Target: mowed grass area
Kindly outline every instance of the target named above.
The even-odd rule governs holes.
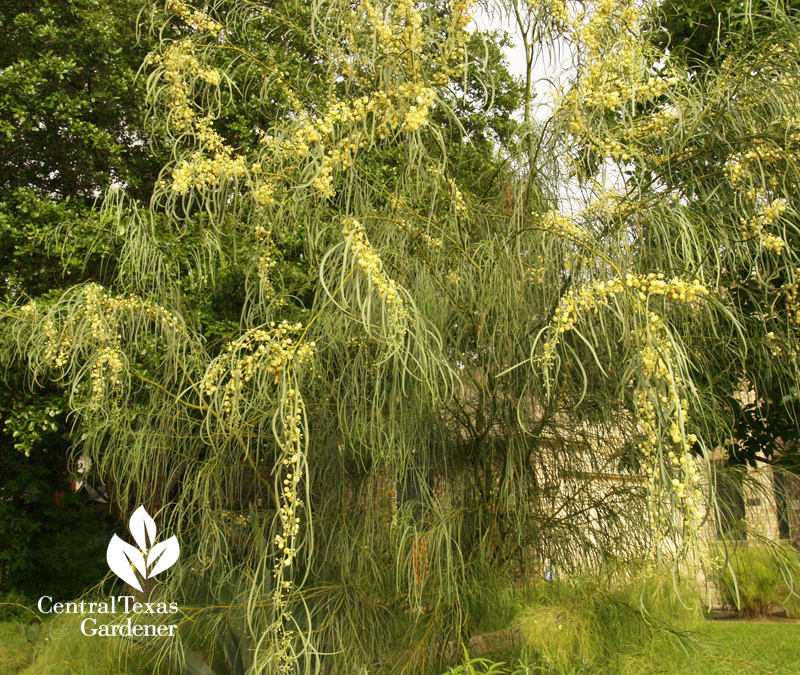
[[[685,651],[655,647],[645,652],[627,652],[620,654],[616,666],[612,669],[603,669],[596,672],[629,675],[800,675],[800,621],[769,621],[749,620],[745,621],[706,621],[696,627],[697,644]]]
[[[639,652],[626,650],[619,654],[616,663],[594,668],[588,671],[572,671],[569,675],[583,673],[597,675],[800,675],[800,622],[783,621],[782,622],[753,621],[707,621],[697,626],[694,633],[697,643],[685,652],[663,645],[654,645],[646,651]],[[27,638],[24,626],[17,622],[0,623],[0,675],[71,675],[78,672],[91,672],[66,659],[61,669],[50,659],[34,659],[35,645]],[[120,675],[138,672],[124,667],[117,671]],[[555,670],[554,675],[568,675]],[[91,669],[91,663],[82,664]]]

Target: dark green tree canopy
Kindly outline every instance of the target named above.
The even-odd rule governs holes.
[[[138,40],[137,20],[145,4],[137,1],[111,1],[81,0],[33,2],[11,0],[0,7],[0,168],[0,190],[5,196],[18,188],[36,190],[39,195],[58,199],[77,198],[91,203],[115,181],[125,183],[132,194],[146,196],[152,188],[155,166],[143,128],[143,86],[135,83],[135,76],[149,48]]]

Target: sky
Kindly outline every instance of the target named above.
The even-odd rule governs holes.
[[[542,47],[537,54],[533,69],[533,87],[536,94],[533,116],[541,122],[548,118],[552,105],[552,81],[562,83],[570,72],[571,56],[563,41],[557,44],[554,52]],[[509,64],[511,73],[524,79],[526,70],[525,63],[525,51],[516,25],[495,16],[490,16],[482,6],[475,6],[473,22],[468,29],[479,29],[483,30],[500,29],[507,31],[515,44],[513,48],[504,48]]]

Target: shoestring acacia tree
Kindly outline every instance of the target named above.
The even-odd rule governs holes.
[[[157,21],[179,21],[187,30],[163,42],[146,64],[153,116],[173,153],[146,211],[113,191],[106,204],[124,244],[113,285],[83,284],[68,290],[55,302],[8,307],[6,324],[35,379],[55,379],[67,387],[81,442],[127,510],[144,503],[182,542],[183,558],[156,589],[186,607],[182,641],[220,636],[248,672],[425,672],[433,669],[445,643],[466,636],[478,623],[495,588],[512,574],[549,559],[565,571],[596,565],[608,557],[662,556],[661,541],[691,544],[702,516],[698,455],[720,422],[715,373],[731,368],[749,350],[771,350],[729,292],[727,271],[780,266],[793,280],[797,261],[784,233],[792,226],[797,107],[795,34],[791,25],[759,51],[761,68],[733,66],[702,91],[649,43],[645,6],[620,0],[572,6],[554,0],[515,7],[533,22],[575,43],[576,71],[546,128],[521,127],[493,168],[510,190],[486,194],[463,188],[446,139],[471,137],[451,110],[470,77],[468,5],[314,2],[303,28],[278,10],[237,2],[200,9],[172,0]],[[211,289],[226,260],[247,261],[250,270],[240,320],[224,340],[209,341],[181,284],[188,276]],[[216,128],[228,100],[254,92],[282,111],[254,125],[260,143],[235,147]],[[286,32],[301,40],[313,73],[251,58],[246,42],[277,17]],[[794,379],[792,308],[775,305],[776,321],[784,320],[787,357],[772,368]],[[576,176],[590,197],[581,211],[560,210],[560,183]],[[158,222],[186,235],[185,256],[178,261],[160,244]],[[301,240],[304,256],[291,275],[280,246]],[[711,148],[727,157],[709,176],[696,158]],[[610,191],[596,177],[616,166],[625,189]],[[424,498],[395,511],[391,486]],[[604,485],[591,477],[620,466],[629,479]],[[183,642],[155,646],[166,659]]]
[[[764,361],[777,359],[784,360],[789,354],[783,345],[787,337],[785,314],[773,311],[776,305],[785,311],[794,294],[792,278],[785,276],[781,266],[769,267],[754,275],[751,267],[743,267],[730,274],[727,283],[742,313],[763,324],[762,341],[771,340],[772,351],[751,350],[744,362],[719,374],[728,378],[728,389],[731,395],[728,406],[735,419],[726,465],[733,467],[748,464],[753,467],[768,465],[772,467],[779,501],[783,485],[796,483],[800,468],[798,415],[800,411],[800,398],[794,378],[785,378],[785,368],[774,369]],[[666,2],[658,7],[658,22],[660,30],[653,35],[656,44],[668,45],[674,53],[678,51],[700,86],[717,81],[709,72],[732,69],[732,63],[742,63],[752,54],[758,54],[757,45],[769,39],[773,32],[785,30],[786,14],[797,16],[797,3],[755,3],[743,6],[696,3]],[[787,146],[780,141],[777,149],[769,149],[767,160],[770,181],[781,180],[783,168],[778,157],[786,157]],[[719,170],[729,161],[729,153],[724,150],[714,152],[707,151],[693,161],[700,161]],[[789,230],[785,234],[787,248],[797,249],[796,232]],[[746,489],[758,492],[758,486],[751,481]],[[800,538],[800,532],[793,532],[794,539]]]
[[[632,132],[619,114],[593,138],[581,130],[582,120],[577,120],[575,138],[582,138],[582,170],[589,173],[605,158],[610,157],[627,172],[626,189],[641,203],[645,192],[648,205],[660,204],[661,218],[673,220],[665,234],[637,223],[636,232],[643,244],[656,235],[674,243],[666,248],[651,243],[641,248],[651,254],[664,251],[669,255],[650,263],[664,268],[704,270],[719,308],[717,329],[711,334],[696,334],[688,344],[692,358],[692,382],[698,396],[694,420],[707,448],[726,448],[737,462],[767,462],[775,449],[758,437],[758,424],[742,423],[742,417],[753,413],[733,401],[745,382],[763,399],[760,414],[776,415],[773,443],[780,425],[784,442],[798,434],[796,406],[797,382],[796,324],[797,226],[797,110],[795,57],[797,46],[796,16],[780,3],[763,3],[730,16],[720,24],[724,43],[712,45],[704,60],[698,58],[699,39],[688,50],[675,49],[663,69],[673,84],[654,104],[646,105]],[[666,3],[666,29],[677,31],[672,12],[676,3]],[[782,462],[792,467],[794,449],[785,447]],[[658,45],[663,37],[659,29],[650,32],[650,43]]]

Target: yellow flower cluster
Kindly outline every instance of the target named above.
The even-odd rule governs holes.
[[[299,393],[293,389],[289,389],[282,419],[282,427],[287,455],[281,462],[286,472],[280,487],[282,505],[279,510],[282,531],[275,539],[275,543],[280,553],[280,565],[285,568],[290,566],[297,552],[294,542],[299,532],[300,520],[296,511],[304,506],[297,490],[303,476],[302,457],[298,447],[302,442],[304,437],[301,425],[304,413],[303,403]]]
[[[286,627],[287,622],[283,617],[286,612],[285,596],[292,591],[294,584],[287,576],[297,555],[300,543],[301,510],[305,504],[300,497],[301,484],[304,476],[306,440],[302,428],[305,412],[303,402],[299,392],[290,388],[282,402],[279,413],[283,435],[280,444],[284,456],[281,462],[282,471],[279,475],[276,484],[276,491],[279,496],[278,516],[281,530],[273,539],[276,552],[273,574],[275,581],[273,604],[279,616],[272,629],[276,633],[278,649],[278,671],[287,674],[296,672],[296,660],[292,645],[294,633]]]
[[[432,53],[425,53],[422,16],[412,0],[401,0],[393,5],[383,18],[371,0],[362,0],[361,5],[368,21],[374,28],[380,52],[403,65],[413,82],[422,82],[422,65],[433,71],[430,80],[436,85],[441,85],[461,74],[467,36],[466,27],[472,19],[471,9],[473,2],[469,0],[451,0],[449,16],[450,24],[443,44],[438,45]]]
[[[587,311],[596,313],[600,306],[607,305],[609,298],[624,292],[624,284],[618,279],[611,279],[606,282],[599,281],[588,287],[582,289],[576,293],[571,289],[559,303],[554,313],[553,326],[555,334],[563,333],[573,329],[578,319],[579,315]],[[545,343],[544,347],[548,357],[553,357],[555,346],[555,341]]]
[[[670,110],[660,110],[650,115],[646,115],[636,119],[632,126],[628,126],[624,131],[625,139],[630,142],[646,140],[655,137],[665,137],[672,133],[674,127],[678,120],[676,113]]]
[[[689,146],[679,152],[668,154],[663,154],[653,155],[652,158],[654,162],[660,165],[681,163],[682,162],[698,153],[698,148]]]
[[[122,312],[144,311],[146,316],[157,321],[165,328],[186,334],[176,315],[159,306],[132,295],[124,297],[110,295],[98,285],[93,284],[85,291],[82,315],[89,321],[92,336],[99,344],[107,344],[99,352],[89,373],[92,393],[88,406],[91,411],[99,409],[104,398],[113,392],[119,394],[122,386],[121,374],[124,368],[124,357],[120,344],[121,336],[118,332]]]
[[[634,101],[640,103],[656,99],[664,95],[670,88],[678,83],[678,77],[650,77],[647,81],[637,82],[633,72],[640,68],[634,62],[634,54],[639,60],[642,56],[632,51],[630,54],[617,55],[613,58],[592,63],[579,84],[578,92],[580,101],[587,107],[600,107],[609,110],[617,110],[623,105],[629,105]]]
[[[672,421],[669,428],[669,436],[673,443],[680,446],[678,455],[671,451],[670,457],[678,475],[671,479],[670,487],[684,512],[686,525],[695,526],[698,516],[695,500],[698,495],[686,494],[687,487],[695,484],[700,480],[689,452],[691,447],[697,440],[695,436],[684,432],[688,419],[688,402],[677,395],[682,385],[671,362],[672,347],[661,317],[655,312],[645,310],[651,298],[658,297],[684,303],[692,303],[708,295],[708,290],[698,279],[688,282],[676,277],[669,279],[662,273],[651,273],[645,276],[628,273],[625,277],[599,281],[576,292],[569,290],[555,310],[549,339],[544,343],[542,361],[546,366],[554,362],[556,346],[560,335],[574,328],[581,314],[597,312],[614,298],[624,293],[630,295],[646,318],[645,327],[634,332],[634,336],[641,345],[639,356],[643,380],[635,400],[637,415],[645,440],[638,446],[645,458],[653,515],[659,502],[653,490],[660,470],[657,455],[661,437],[653,397],[657,398],[660,407]]]
[[[209,33],[214,37],[218,36],[222,29],[221,25],[213,20],[208,14],[200,10],[196,10],[181,0],[168,0],[167,7],[174,12],[186,23],[199,31],[204,31]]]
[[[122,375],[126,362],[122,349],[122,331],[126,314],[132,314],[138,318],[141,313],[167,331],[186,334],[185,328],[176,315],[161,307],[134,295],[116,296],[110,294],[97,284],[90,284],[83,290],[81,302],[77,303],[74,312],[59,327],[51,318],[45,318],[42,325],[46,340],[42,356],[44,363],[53,368],[63,368],[71,361],[76,345],[75,335],[87,330],[91,342],[81,341],[84,349],[89,348],[94,351],[88,358],[93,361],[88,371],[91,393],[87,405],[89,410],[99,410],[104,398],[113,392],[120,393],[122,384]],[[37,304],[32,302],[21,308],[23,315],[33,322],[37,317]]]
[[[392,69],[381,74],[379,90],[349,101],[331,100],[324,113],[314,120],[299,114],[296,131],[286,139],[264,138],[264,142],[274,150],[276,158],[293,160],[300,169],[299,159],[315,163],[317,174],[312,181],[312,187],[321,198],[331,198],[335,193],[334,183],[336,170],[347,170],[352,164],[358,150],[377,140],[386,140],[400,133],[414,133],[429,124],[431,110],[436,100],[436,86],[446,84],[460,71],[451,64],[457,61],[463,64],[464,47],[468,34],[464,29],[470,20],[469,12],[470,2],[457,0],[453,3],[448,25],[441,32],[433,26],[424,26],[422,15],[412,0],[401,0],[381,10],[375,0],[363,0],[361,4],[369,25],[375,32],[377,48],[385,61],[391,56]],[[341,65],[346,72],[355,57],[351,54]]]
[[[456,215],[465,215],[468,210],[463,195],[454,179],[446,175],[442,170],[435,166],[431,166],[430,169],[431,174],[446,182],[450,190],[450,195],[452,207]]]
[[[430,248],[440,248],[443,246],[443,242],[441,238],[433,237],[429,235],[418,227],[405,220],[402,220],[397,223],[401,228],[413,236],[415,239],[418,238],[425,242]]]
[[[700,297],[708,296],[709,292],[706,286],[696,278],[690,282],[685,281],[677,277],[667,280],[663,273],[651,273],[645,276],[635,275],[629,273],[625,275],[626,287],[637,290],[639,300],[645,301],[651,296],[664,296],[669,299],[682,302],[694,302]]]
[[[48,319],[44,322],[43,327],[46,338],[47,339],[43,356],[45,362],[56,368],[60,368],[66,365],[72,351],[72,341],[69,335],[63,336],[58,333],[52,321]],[[34,311],[33,303],[22,307],[22,312],[30,317]]]
[[[566,24],[569,20],[569,14],[565,0],[527,0],[528,6],[535,12],[545,14],[562,24]]]
[[[177,133],[183,133],[192,129],[195,115],[191,102],[190,86],[186,78],[195,75],[214,86],[218,86],[221,80],[221,76],[218,70],[203,68],[195,55],[194,43],[189,39],[176,41],[168,46],[163,55],[154,55],[149,58],[149,62],[157,65],[161,65],[163,69],[163,76],[167,84],[166,91],[166,102],[169,113],[168,121]]]
[[[408,109],[402,127],[405,131],[412,132],[428,124],[428,118],[429,110],[435,99],[435,90],[430,87],[418,87],[419,93],[412,99],[414,102]]]
[[[784,294],[789,320],[800,327],[800,280],[793,283],[787,284],[784,288]],[[800,275],[800,270],[794,269],[795,279]]]
[[[683,384],[672,363],[672,344],[666,333],[666,327],[658,314],[650,311],[646,328],[636,332],[635,336],[642,345],[639,354],[643,378],[635,397],[635,406],[643,440],[637,447],[644,457],[649,489],[649,506],[654,526],[664,521],[658,510],[660,492],[665,488],[673,494],[684,515],[684,524],[690,532],[694,532],[700,516],[697,500],[702,496],[696,485],[701,480],[690,450],[698,440],[695,434],[686,433],[689,417],[689,402],[678,394]],[[668,282],[650,275],[650,290],[656,295],[663,295],[686,302],[691,302],[708,293],[697,281],[692,284]],[[668,455],[669,463],[662,463],[657,449],[663,445],[663,434],[660,430],[669,423],[668,438],[677,448],[670,449]],[[668,422],[658,425],[654,400]],[[630,280],[626,279],[626,285],[636,287]]]
[[[333,184],[333,172],[335,168],[347,169],[351,166],[359,144],[356,137],[352,137],[344,140],[326,152],[320,170],[320,175],[315,179],[313,186],[321,196],[330,198],[334,195]]]
[[[644,25],[648,20],[650,2],[639,3],[632,0],[592,0],[568,22],[568,33],[586,62],[579,64],[577,81],[566,94],[557,91],[558,110],[576,141],[585,142],[595,151],[619,161],[629,161],[637,152],[629,145],[634,141],[656,133],[666,133],[671,123],[670,117],[662,112],[654,113],[635,125],[625,124],[615,134],[619,138],[607,137],[597,141],[591,134],[592,121],[606,111],[625,113],[635,110],[636,105],[660,98],[680,82],[676,75],[661,76],[655,73],[652,64],[655,59],[644,38]]]
[[[246,172],[246,163],[244,157],[240,155],[234,156],[233,151],[211,127],[212,118],[206,117],[195,120],[195,132],[202,149],[192,153],[189,160],[182,160],[173,172],[172,192],[182,195],[194,187],[202,189],[218,186],[224,181],[243,177]]]
[[[173,171],[171,190],[175,195],[186,195],[192,188],[206,189],[216,187],[224,181],[243,177],[246,172],[245,158],[234,154],[233,150],[213,128],[213,118],[209,116],[198,117],[194,107],[191,83],[196,77],[216,88],[223,78],[217,69],[203,67],[195,53],[195,43],[191,37],[171,43],[161,55],[152,56],[148,61],[161,67],[161,75],[166,83],[166,105],[168,112],[168,124],[175,133],[181,135],[193,132],[200,148],[192,153],[189,158],[181,161]],[[222,27],[202,11],[194,10],[181,0],[170,0],[168,6],[182,19],[200,31],[209,33],[216,38]]]
[[[348,248],[354,257],[357,265],[363,272],[382,300],[386,302],[391,311],[390,313],[395,329],[399,329],[405,319],[410,317],[397,283],[386,275],[382,268],[380,257],[370,244],[360,223],[353,219],[349,219],[345,222],[342,233]]]
[[[475,2],[471,0],[451,0],[450,5],[450,11],[453,21],[453,25],[456,31],[463,31],[472,20],[474,16],[472,12]]]
[[[121,374],[124,368],[123,356],[121,351],[115,347],[106,347],[99,352],[90,370],[91,394],[88,409],[93,410],[99,409],[104,399],[112,392],[119,394],[122,389],[122,383]]]
[[[596,61],[590,65],[576,87],[565,96],[559,96],[560,108],[567,111],[569,131],[576,137],[587,136],[589,130],[586,109],[599,108],[616,111],[624,107],[654,99],[660,97],[679,82],[676,77],[652,77],[646,81],[637,83],[635,72],[642,68],[632,66],[632,56],[624,61],[631,67],[624,69],[619,58],[615,56],[610,58],[611,65],[605,61]],[[626,144],[655,135],[668,134],[676,118],[669,111],[658,111],[622,128],[620,137]],[[623,145],[620,139],[606,138],[598,142],[587,138],[595,150],[625,162],[631,158],[634,150]]]
[[[669,438],[676,447],[667,453],[667,461],[662,463],[657,450],[660,443],[660,434],[656,408],[650,394],[658,389],[641,388],[635,395],[635,406],[643,441],[637,445],[645,460],[644,467],[647,475],[648,495],[648,506],[654,527],[665,524],[665,517],[659,513],[660,495],[662,491],[671,492],[675,497],[684,516],[684,525],[690,534],[696,528],[701,516],[699,507],[702,494],[699,488],[701,476],[691,449],[698,439],[696,435],[683,433],[688,421],[688,400],[680,399],[670,406],[670,396],[662,395],[658,401],[660,410],[667,406],[667,412],[673,420],[669,429]]]
[[[638,5],[630,0],[596,0],[587,4],[585,10],[577,12],[570,24],[570,33],[573,39],[580,43],[592,57],[598,56],[602,48],[609,43],[618,43],[620,34],[626,38],[630,34],[634,35],[640,31],[643,18],[647,7]]]
[[[209,158],[199,151],[195,151],[189,160],[184,160],[174,169],[172,177],[172,192],[181,195],[185,194],[192,188],[204,189],[217,186],[226,180],[243,177],[245,170],[245,162],[241,156],[233,157],[226,153]]]
[[[777,199],[763,205],[752,218],[740,218],[741,228],[746,237],[757,237],[761,246],[766,250],[781,253],[785,246],[785,242],[781,237],[765,231],[766,227],[775,223],[786,209],[786,201],[782,199]]]
[[[756,213],[749,217],[740,217],[740,227],[744,237],[756,239],[762,248],[780,254],[787,244],[782,238],[766,229],[778,221],[787,208],[786,200],[781,198],[771,199],[761,187],[766,182],[774,191],[778,185],[778,173],[782,164],[794,165],[799,155],[779,146],[762,143],[754,146],[745,152],[733,153],[728,159],[725,169],[730,185],[744,200],[752,203]]]
[[[255,229],[256,241],[257,247],[259,251],[257,259],[257,269],[260,283],[262,300],[266,300],[275,296],[275,288],[270,278],[270,271],[278,264],[273,255],[275,250],[272,243],[271,235],[271,231],[258,224]]]
[[[264,207],[270,206],[276,204],[276,201],[274,197],[274,193],[275,189],[273,184],[269,183],[263,183],[253,192],[253,197],[257,205]]]
[[[315,353],[316,343],[298,343],[296,336],[303,332],[302,325],[283,321],[279,324],[271,323],[268,329],[252,329],[234,342],[229,343],[226,350],[209,365],[200,386],[202,395],[210,398],[222,394],[220,405],[222,413],[230,416],[236,422],[239,398],[247,384],[262,370],[272,379],[273,384],[277,385],[282,375],[286,373],[290,366],[298,366],[312,359]]]
[[[333,103],[322,119],[305,122],[291,138],[281,144],[278,152],[301,159],[307,156],[314,147],[328,148],[324,153],[318,176],[312,184],[320,196],[328,198],[333,196],[333,174],[336,169],[345,170],[351,166],[358,149],[367,145],[364,131],[356,129],[338,141],[334,141],[334,131],[337,124],[363,123],[369,114],[375,115],[374,129],[378,138],[386,139],[399,130],[413,132],[428,124],[430,109],[435,100],[435,90],[420,82],[400,82],[392,92],[379,91],[369,96],[362,96],[349,103],[338,101]]]
[[[618,140],[611,138],[607,138],[593,145],[602,152],[603,157],[611,157],[617,160],[626,161],[631,160],[631,154]]]
[[[164,77],[167,82],[167,106],[169,110],[169,123],[180,133],[189,129],[194,115],[190,105],[189,88],[183,77],[183,70],[200,70],[200,65],[194,54],[194,44],[189,40],[181,40],[170,45],[163,55],[155,55],[149,58],[151,63],[163,65],[164,71]]]
[[[333,196],[333,171],[338,168],[347,169],[352,163],[358,148],[367,144],[362,132],[357,130],[345,136],[337,142],[334,138],[335,125],[363,122],[369,113],[380,111],[388,97],[372,96],[361,96],[349,104],[339,101],[334,101],[322,118],[303,122],[291,138],[279,142],[268,136],[263,141],[276,152],[277,157],[287,157],[301,160],[307,157],[314,148],[320,148],[323,153],[319,174],[313,182],[313,187],[321,197],[329,198]]]
[[[756,164],[755,175],[760,180],[762,169],[770,165],[774,166],[782,160],[797,160],[781,148],[773,145],[758,144],[746,152],[738,152],[731,155],[725,167],[729,182],[735,188],[743,187],[746,179],[750,179],[751,165]]]
[[[592,240],[592,234],[587,230],[575,222],[572,217],[562,214],[557,211],[548,211],[542,216],[541,225],[544,230],[550,232],[559,236],[567,238],[580,244],[585,244]]]
[[[282,526],[282,533],[275,536],[275,543],[280,553],[280,564],[287,568],[291,565],[297,552],[296,548],[292,544],[299,532],[300,519],[296,515],[296,510],[302,507],[302,500],[298,499],[296,495],[297,484],[301,478],[296,466],[296,462],[290,464],[291,470],[286,475],[282,492],[283,503],[279,511],[279,516]]]
[[[400,0],[391,8],[394,21],[384,22],[375,7],[367,0],[361,2],[369,22],[373,25],[377,34],[379,47],[384,55],[396,57],[408,57],[406,51],[409,50],[413,53],[418,53],[421,46],[421,39],[422,17],[412,0]]]

